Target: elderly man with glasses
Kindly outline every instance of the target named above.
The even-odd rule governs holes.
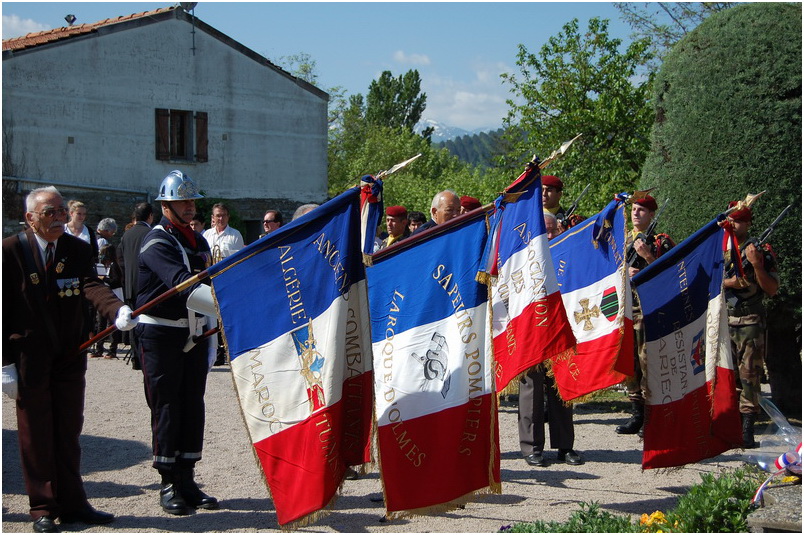
[[[67,214],[63,199],[57,189],[51,186],[32,190],[26,200],[26,230],[3,240],[3,392],[16,401],[19,444],[23,476],[29,500],[34,533],[58,532],[57,517],[64,524],[78,522],[89,524],[103,524],[113,521],[113,515],[94,510],[88,502],[80,472],[81,447],[78,440],[82,430],[87,356],[78,350],[88,332],[83,309],[87,301],[121,330],[133,329],[138,320],[130,318],[132,313],[96,275],[92,246],[64,232]]]

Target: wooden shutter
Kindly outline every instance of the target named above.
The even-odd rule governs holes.
[[[208,162],[208,112],[196,112],[195,117],[195,138],[196,143],[195,148],[195,160],[199,162]]]
[[[156,118],[155,122],[156,128],[156,136],[155,140],[156,158],[158,160],[170,160],[170,113],[168,109],[164,109],[156,108]]]

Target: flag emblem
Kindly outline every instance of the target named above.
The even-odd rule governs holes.
[[[290,332],[301,364],[300,372],[307,385],[308,405],[312,414],[326,406],[326,402],[323,388],[322,373],[325,358],[316,350],[316,343],[312,328],[312,318],[307,325]]]
[[[450,378],[448,345],[444,336],[436,332],[433,335],[429,346],[424,356],[419,356],[414,352],[410,356],[423,365],[423,377],[421,391],[439,391],[446,400],[450,385]]]
[[[619,306],[616,288],[613,286],[604,291],[600,305],[600,309],[604,316],[610,321],[614,321],[619,310]]]
[[[693,370],[693,374],[696,375],[704,371],[705,367],[704,357],[703,334],[703,329],[693,338],[692,347],[692,351],[690,357],[690,363]]]
[[[590,331],[594,328],[591,319],[594,318],[599,317],[601,311],[597,304],[590,309],[589,306],[589,299],[583,298],[578,303],[581,308],[581,312],[575,311],[574,314],[576,324],[580,324],[583,323],[583,330]],[[616,299],[616,292],[615,294],[615,301]]]

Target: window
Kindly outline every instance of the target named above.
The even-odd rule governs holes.
[[[207,162],[208,158],[207,148],[208,142],[207,130],[208,116],[207,112],[194,112],[186,110],[179,110],[156,108],[156,160],[175,160],[184,161]]]

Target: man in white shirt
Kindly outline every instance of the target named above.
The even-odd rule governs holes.
[[[211,218],[212,228],[204,231],[203,236],[207,241],[212,252],[213,263],[221,260],[235,253],[244,247],[244,241],[240,232],[232,227],[228,226],[229,218],[229,211],[226,205],[217,202],[212,208],[212,216]]]
[[[203,232],[203,236],[208,243],[212,254],[212,262],[215,263],[235,253],[244,247],[244,241],[240,232],[232,227],[228,226],[229,218],[229,211],[227,206],[222,203],[217,203],[212,206],[211,228]],[[218,335],[218,343],[217,358],[213,365],[218,366],[225,364],[225,350],[220,333]]]

